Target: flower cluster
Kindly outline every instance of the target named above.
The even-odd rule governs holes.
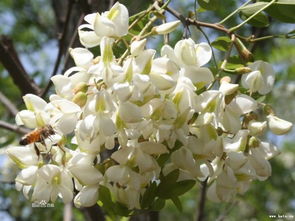
[[[284,134],[291,130],[292,124],[277,117],[268,105],[260,103],[252,97],[254,93],[264,95],[271,91],[274,83],[274,72],[270,64],[262,61],[257,61],[249,65],[251,71],[243,75],[241,82],[244,90],[237,84],[231,83],[230,77],[223,77],[219,83],[209,68],[203,66],[211,60],[212,52],[210,46],[206,43],[197,44],[191,39],[184,39],[177,42],[174,48],[164,44],[161,50],[161,55],[157,58],[155,49],[146,49],[147,39],[140,36],[133,38],[127,55],[117,59],[113,50],[116,45],[128,32],[128,11],[124,5],[116,3],[110,10],[101,14],[96,13],[85,16],[86,24],[81,25],[78,30],[81,43],[85,48],[80,47],[69,50],[76,65],[61,75],[57,75],[51,78],[57,94],[51,95],[48,103],[36,95],[29,94],[23,97],[27,108],[16,115],[16,123],[33,129],[38,128],[29,136],[27,145],[8,148],[9,157],[22,169],[15,180],[17,189],[23,191],[24,195],[34,201],[55,201],[58,196],[66,203],[74,200],[76,207],[93,205],[99,201],[100,188],[107,188],[115,201],[124,205],[129,209],[142,209],[144,194],[153,187],[155,200],[164,195],[156,189],[165,183],[167,191],[175,186],[167,177],[177,170],[177,176],[173,182],[184,184],[186,180],[205,181],[209,184],[208,197],[215,201],[231,201],[235,195],[244,193],[253,179],[266,180],[271,174],[271,167],[268,160],[279,153],[277,148],[259,138],[267,127],[275,134]],[[179,21],[156,26],[152,31],[157,34],[166,34],[172,31],[179,25]],[[100,47],[100,56],[95,55],[88,49],[96,46]],[[55,133],[47,136],[46,129],[49,124]]]

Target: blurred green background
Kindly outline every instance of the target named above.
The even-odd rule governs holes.
[[[8,36],[12,39],[24,68],[41,88],[45,87],[52,72],[58,51],[58,38],[65,21],[67,1],[51,0],[0,0],[0,34]],[[291,215],[295,216],[295,193],[294,189],[295,183],[295,133],[294,128],[291,133],[285,136],[276,136],[266,133],[265,138],[278,146],[282,153],[271,162],[273,172],[272,176],[264,182],[253,182],[248,192],[231,203],[222,203],[218,204],[206,201],[205,213],[207,220],[270,220],[269,215],[276,214]],[[260,59],[270,62],[275,68],[277,80],[273,92],[267,96],[266,101],[273,106],[278,116],[295,123],[295,41],[291,39],[270,39],[266,41],[261,41],[256,44],[254,50],[254,56],[256,60]],[[62,220],[63,214],[63,204],[59,202],[55,203],[55,207],[48,209],[31,207],[31,203],[25,199],[21,193],[17,192],[12,184],[5,182],[0,182],[0,220]],[[160,215],[160,220],[196,220],[199,195],[199,187],[197,186],[181,198],[183,205],[183,211],[179,212],[175,207],[172,202],[168,202]],[[0,92],[10,99],[19,109],[23,108],[21,91],[16,87],[9,74],[0,63]],[[245,1],[226,0],[215,12],[199,10],[197,15],[199,20],[214,23],[219,21],[235,9]],[[266,28],[254,28],[247,25],[238,33],[246,36],[257,31],[261,37],[269,34],[288,33],[294,29],[294,24],[286,24],[270,17],[270,25]],[[93,1],[92,8],[84,8],[79,6],[80,1],[76,1],[69,26],[67,43],[75,31],[77,22],[82,13],[87,13],[91,11],[102,11],[109,7],[110,1]],[[0,128],[0,145],[1,149],[0,166],[3,168],[7,162],[3,156],[4,148],[8,145],[16,143],[20,135]],[[187,16],[189,11],[194,11],[194,1],[178,0],[172,0],[171,7]],[[129,10],[131,15],[144,9],[151,2],[146,0],[128,1],[119,1],[125,4]],[[4,105],[0,104],[0,120],[7,122],[14,123],[14,116],[6,110]],[[206,40],[200,31],[191,26],[190,30],[192,37],[196,42]],[[159,49],[164,42],[159,38],[152,38],[148,45]],[[212,41],[222,34],[211,29],[203,29]],[[241,22],[240,16],[235,16],[225,24],[228,28]],[[172,44],[182,37],[183,32],[180,28],[170,39]],[[74,220],[85,220],[84,216],[78,209],[74,209]],[[2,170],[6,177],[15,174],[13,170]],[[223,53],[214,50],[217,61],[221,60]],[[72,47],[79,46],[77,39]],[[62,65],[57,73],[63,73]],[[65,67],[71,67],[71,61]],[[173,19],[169,15],[168,20]],[[63,54],[67,53],[65,48]]]

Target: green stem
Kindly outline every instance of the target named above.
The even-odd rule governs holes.
[[[241,23],[238,25],[234,27],[229,30],[230,32],[234,32],[235,31],[241,27],[257,15],[264,10],[270,6],[275,2],[277,1],[275,0],[273,0],[267,4],[256,12]]]
[[[221,21],[217,23],[220,24],[222,24],[223,23],[233,16],[234,15],[239,12],[241,8],[250,3],[252,0],[249,0],[246,2],[230,14]]]

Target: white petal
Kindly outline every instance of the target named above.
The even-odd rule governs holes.
[[[33,185],[35,181],[36,177],[36,173],[38,169],[38,167],[36,166],[31,166],[22,170],[21,171],[16,178],[16,182],[23,183],[21,184],[28,185]]]
[[[171,88],[176,85],[176,81],[171,77],[169,75],[165,74],[153,73],[153,72],[150,74],[151,80],[156,87],[160,90],[167,90]]]
[[[92,206],[97,203],[98,197],[98,186],[96,185],[92,185],[94,186],[84,186],[76,196],[74,200],[74,202],[75,206],[79,208],[82,207],[88,207]]]
[[[28,110],[35,111],[40,111],[44,110],[47,104],[46,101],[45,101],[41,98],[33,94],[25,94],[27,95],[23,96],[23,99],[25,103]]]
[[[37,125],[35,113],[29,110],[23,110],[19,112],[18,112],[15,118],[17,125],[24,125],[29,128],[33,128],[32,129],[37,127]]]
[[[139,55],[144,49],[147,40],[145,39],[143,39],[138,41],[136,40],[131,43],[131,48],[130,50],[132,55],[135,56]]]
[[[119,109],[119,114],[123,121],[124,121],[127,123],[134,123],[138,122],[142,120],[142,115],[140,107],[132,103],[128,102],[123,102],[125,103],[121,103]]]
[[[202,67],[200,68],[193,66],[190,67],[186,67],[184,70],[186,71],[184,73],[186,77],[187,77],[192,80],[193,83],[196,84],[201,84],[200,86],[202,87],[214,81],[214,77],[210,69]]]
[[[30,146],[12,146],[7,149],[8,156],[21,168],[24,168],[28,166],[37,165],[38,161],[38,157],[34,149]]]
[[[116,35],[120,37],[126,35],[128,32],[129,18],[129,14],[127,9],[124,5],[119,3],[120,2],[116,2],[110,10],[109,14],[110,13],[112,13],[116,14],[116,16],[111,18],[111,19],[114,23],[116,27],[115,30]]]
[[[73,48],[75,49],[70,49],[70,53],[73,58],[76,65],[79,66],[83,66],[81,67],[88,66],[90,64],[91,64],[93,58],[93,54],[88,50],[84,48]]]
[[[154,154],[159,155],[165,153],[169,152],[168,151],[168,150],[165,145],[164,145],[160,143],[150,142],[141,142],[140,144],[140,148],[146,153],[151,155]]]
[[[42,166],[38,171],[38,175],[39,175],[46,181],[50,183],[52,182],[52,178],[61,172],[59,167],[55,165],[51,164],[49,164]]]
[[[246,147],[247,141],[247,139],[249,132],[248,130],[240,130],[232,139],[230,138],[224,138],[223,143],[224,147],[224,151],[227,152],[233,152],[244,151]]]
[[[82,45],[88,48],[91,48],[96,46],[100,44],[100,42],[101,38],[97,36],[95,32],[93,31],[84,31],[83,28],[89,28],[92,26],[88,25],[80,25],[78,29],[79,38]]]
[[[234,93],[236,90],[237,92],[237,90],[239,86],[239,84],[233,84],[223,81],[220,86],[219,91],[221,91],[224,95],[228,95]]]
[[[51,105],[52,104],[58,109],[62,112],[66,114],[70,114],[80,112],[81,110],[81,108],[76,104],[72,102],[65,99],[59,99],[61,100],[57,100],[51,101]]]
[[[70,203],[72,201],[73,197],[73,190],[69,188],[63,186],[58,188],[59,194],[60,194],[62,199],[65,204],[68,203]]]
[[[102,174],[94,167],[90,165],[74,165],[69,168],[70,171],[77,180],[83,185],[91,185],[99,183],[102,179]]]
[[[64,114],[59,120],[57,124],[57,128],[64,134],[68,134],[72,132],[75,128],[77,121],[77,117],[75,115],[71,114]]]
[[[201,44],[196,44],[195,48],[196,50],[198,65],[201,66],[202,66],[208,63],[210,60],[212,56],[212,51],[210,46],[206,43],[199,43]]]
[[[254,99],[249,96],[242,94],[237,96],[236,96],[228,106],[231,110],[232,111],[236,113],[241,115],[244,114],[248,113],[257,109],[257,103]]]

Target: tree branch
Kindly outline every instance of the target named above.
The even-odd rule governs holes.
[[[15,116],[19,111],[18,110],[14,104],[1,92],[0,93],[0,102],[8,109],[11,114]]]
[[[35,83],[29,76],[22,65],[15,49],[13,45],[13,42],[6,36],[2,35],[0,38],[0,61],[9,73],[12,78],[14,82],[23,94],[31,93],[36,94],[38,94],[40,90],[38,86]]]
[[[207,178],[206,180],[202,182],[201,193],[199,203],[198,212],[197,221],[203,221],[205,216],[205,205],[206,199],[207,183]]]
[[[12,124],[5,122],[0,120],[0,128],[1,128],[15,132],[22,135],[27,133],[31,131],[32,130],[30,130],[26,128],[22,127]]]
[[[52,77],[57,74],[57,72],[63,56],[66,42],[65,42],[69,24],[74,2],[73,0],[68,0],[68,6],[66,16],[66,18],[61,36],[59,42],[59,49],[55,64],[51,77]],[[51,80],[50,79],[47,85],[42,92],[41,94],[40,92],[40,96],[43,97],[46,95],[50,88],[52,84]]]

